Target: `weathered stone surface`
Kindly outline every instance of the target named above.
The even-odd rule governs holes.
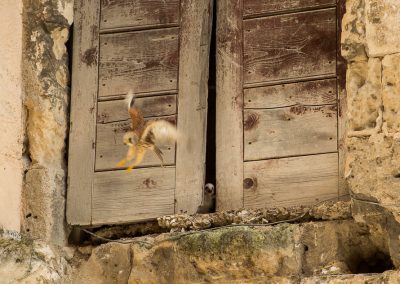
[[[2,0],[0,3],[0,16],[1,20],[0,31],[0,96],[0,123],[1,127],[0,142],[0,228],[18,231],[20,230],[20,204],[23,181],[23,157],[22,159],[24,136],[24,113],[22,105],[22,76],[21,72],[22,48],[22,18],[21,14],[22,10],[22,5],[21,1],[9,0]]]
[[[387,284],[398,283],[400,279],[400,271],[390,271],[380,274],[365,274],[351,275],[353,274],[345,275],[339,275],[320,277],[322,276],[306,278],[301,281],[301,284],[313,284],[317,283],[330,284],[364,284],[368,283],[369,284]]]
[[[385,56],[382,62],[383,69],[382,74],[382,83],[383,87],[382,92],[382,96],[384,111],[383,117],[384,121],[384,133],[390,135],[394,135],[396,139],[400,139],[400,54],[396,54],[394,55],[389,55]],[[400,157],[397,157],[398,169],[400,169]],[[399,22],[400,20],[400,13],[399,15]],[[399,6],[399,12],[400,10],[400,4]],[[399,42],[400,40],[400,34],[399,36]]]
[[[305,275],[352,274],[374,272],[379,272],[392,268],[392,264],[387,247],[386,243],[375,243],[371,234],[367,226],[359,225],[353,221],[340,221],[336,222],[312,223],[302,225],[302,235],[301,242],[306,248],[303,259],[303,266],[302,270]]]
[[[347,12],[342,26],[346,29],[342,36],[342,51],[348,62],[347,85],[348,118],[346,143],[347,151],[345,175],[353,198],[353,216],[357,222],[365,223],[374,237],[374,242],[386,247],[386,251],[390,254],[395,266],[399,268],[399,248],[400,200],[400,153],[399,144],[400,114],[399,66],[400,38],[400,2],[395,0],[384,1],[374,0],[349,0],[347,4]],[[366,55],[361,55],[360,50],[367,50]]]
[[[368,53],[368,57],[382,57],[391,54],[400,52],[400,2],[396,0],[346,0],[346,13],[343,18],[341,43],[342,41],[342,55],[349,61],[354,61],[365,60]]]
[[[353,61],[366,60],[365,43],[365,13],[364,0],[346,0],[346,12],[343,18],[342,23],[341,46],[341,52],[342,56],[348,60],[349,62]]]
[[[25,104],[27,115],[27,154],[31,161],[27,171],[23,197],[23,231],[35,238],[45,240],[50,243],[65,244],[66,240],[64,215],[65,179],[65,171],[66,167],[65,152],[68,123],[69,80],[68,67],[68,59],[65,44],[69,35],[68,29],[72,23],[72,0],[45,1],[33,0],[24,0],[24,11],[23,15],[24,25],[24,45],[23,74],[25,94]]]
[[[122,284],[127,283],[130,273],[132,265],[131,249],[129,245],[114,243],[110,243],[101,246],[94,250],[91,256],[87,262],[83,263],[81,268],[72,278],[72,283],[92,283],[103,284],[115,283]]]
[[[397,0],[365,0],[366,19],[365,22],[367,49],[370,57],[377,57],[400,52],[400,2]]]
[[[66,229],[64,221],[65,217],[65,194],[64,171],[51,168],[41,167],[37,164],[31,166],[25,177],[25,188],[27,189],[24,194],[23,207],[23,214],[24,219],[23,224],[22,231],[32,237],[46,240],[50,243],[63,245],[66,234]]]
[[[116,276],[117,271],[126,277],[126,271],[130,271],[128,283],[301,283],[318,283],[310,281],[343,281],[377,279],[377,280],[392,279],[400,280],[397,274],[377,275],[363,275],[357,276],[348,274],[378,272],[393,268],[388,252],[389,247],[386,241],[379,241],[379,237],[385,239],[381,231],[374,236],[367,226],[358,224],[351,220],[342,220],[300,224],[283,224],[274,226],[253,228],[245,227],[224,228],[195,232],[166,234],[123,240],[132,244],[109,243],[95,248],[90,258],[77,269],[77,279],[84,279],[86,283],[121,283]],[[115,278],[108,278],[113,274]],[[132,253],[129,257],[128,250]],[[118,262],[118,268],[114,265]]]
[[[71,267],[66,260],[65,253],[63,250],[53,248],[41,242],[34,242],[24,238],[19,240],[8,238],[2,238],[0,235],[0,275],[1,283],[7,284],[20,283],[27,283],[31,284],[38,283],[48,284],[59,283],[66,283],[70,282],[70,278],[69,274],[72,273]]]
[[[349,132],[365,130],[371,130],[381,126],[376,123],[380,113],[381,104],[382,100],[381,95],[381,71],[382,67],[379,59],[372,58],[367,61],[359,61],[348,65],[346,86],[347,92],[348,113],[347,118],[348,123],[347,124]]]
[[[281,276],[289,277],[300,273],[300,265],[302,249],[298,242],[299,228],[291,225],[284,225],[274,228],[263,228],[256,230],[245,228],[223,228],[216,231],[187,235],[176,240],[161,242],[149,250],[140,245],[132,245],[134,258],[130,281],[134,283],[164,283],[201,282],[222,279],[229,280]]]

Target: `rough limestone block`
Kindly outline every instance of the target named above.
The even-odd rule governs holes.
[[[26,284],[41,283],[45,284],[62,283],[72,283],[70,280],[71,267],[68,262],[64,251],[55,249],[41,242],[36,242],[26,239],[16,239],[5,237],[0,232],[0,275],[1,283],[22,283]]]
[[[52,244],[56,244],[61,245],[65,244],[66,233],[65,220],[65,174],[63,170],[58,170],[35,166],[37,168],[31,168],[26,174],[22,208],[23,220],[22,232],[35,239],[40,239]]]
[[[342,56],[349,61],[355,61],[366,60],[365,43],[365,17],[364,0],[346,0],[346,12],[342,20],[341,50]]]
[[[384,204],[396,204],[400,199],[400,180],[397,175],[399,161],[392,158],[395,152],[397,156],[399,151],[399,144],[395,139],[386,137],[383,133],[361,138],[357,137],[347,138],[346,143],[348,150],[345,173],[351,192],[355,195],[369,200],[378,201]]]
[[[382,62],[383,69],[382,82],[383,86],[382,95],[384,110],[383,116],[384,122],[384,130],[388,133],[393,135],[397,134],[399,140],[400,138],[400,54],[391,55],[385,56]],[[399,39],[400,42],[400,36]]]
[[[366,61],[355,62],[348,65],[346,86],[347,92],[347,113],[348,127],[350,131],[360,131],[370,129],[374,129],[377,125],[377,121],[379,114],[379,110],[381,106],[381,61],[376,58],[370,58],[367,63]]]
[[[298,226],[285,224],[280,226],[263,228],[255,230],[248,228],[223,228],[209,232],[203,232],[187,236],[174,240],[162,242],[151,247],[140,244],[132,245],[133,256],[132,269],[129,283],[200,283],[220,281],[224,280],[226,284],[236,279],[270,279],[274,277],[289,277],[301,274],[301,259],[303,248],[299,242],[300,232]],[[165,235],[149,241],[160,241],[169,235]]]
[[[68,54],[65,46],[69,36],[69,31],[73,18],[73,0],[44,1],[36,0],[24,0],[23,25],[24,23],[24,55],[22,64],[23,70],[23,80],[25,92],[24,104],[27,114],[26,121],[27,147],[26,152],[31,161],[28,166],[22,201],[23,221],[22,226],[25,233],[37,239],[41,239],[53,244],[65,244],[67,239],[65,222],[66,158],[66,142],[69,120],[68,112],[69,92]]]
[[[245,227],[217,228],[213,230],[189,233],[175,233],[149,236],[133,239],[131,244],[108,243],[94,248],[90,258],[82,261],[75,274],[80,281],[76,282],[107,284],[122,283],[234,283],[299,283],[301,278],[315,276],[322,280],[327,275],[360,273],[379,263],[384,268],[392,269],[392,262],[389,253],[389,244],[384,231],[378,231],[375,237],[367,226],[358,224],[351,220],[298,224],[284,224],[268,227]]]
[[[396,0],[365,0],[366,18],[365,16],[366,34],[367,49],[369,57],[377,57],[400,52],[400,1]]]
[[[128,283],[128,281],[132,265],[131,263],[132,259],[130,245],[128,244],[108,243],[95,249],[88,261],[83,263],[79,270],[74,275],[71,283],[86,283],[109,284],[113,283],[118,284],[123,284]]]

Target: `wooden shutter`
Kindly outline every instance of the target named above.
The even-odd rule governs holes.
[[[75,225],[94,225],[142,221],[177,212],[195,213],[203,198],[207,99],[208,62],[212,17],[212,0],[81,0],[76,2],[74,33],[71,112],[67,212],[68,223]],[[177,146],[164,149],[165,168],[161,168],[159,162],[152,153],[148,153],[142,164],[130,174],[115,165],[126,153],[127,149],[122,143],[122,135],[129,130],[130,123],[123,99],[130,88],[138,95],[137,103],[142,109],[146,119],[163,118],[176,123],[184,138]]]
[[[302,1],[280,0],[220,0],[217,9],[217,193],[217,210],[223,210],[243,207],[252,208],[306,204],[338,196],[342,160],[338,146],[343,136],[341,102],[338,98],[342,74],[337,66],[341,63],[338,53],[338,17],[340,13],[335,0],[312,0]]]

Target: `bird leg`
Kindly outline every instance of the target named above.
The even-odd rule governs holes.
[[[161,167],[164,167],[163,163],[164,164],[163,158],[162,154],[163,155],[162,151],[156,146],[154,145],[152,149],[153,151],[160,160],[161,162]]]
[[[129,145],[129,148],[125,159],[120,160],[117,165],[119,167],[122,167],[123,166],[134,158],[136,153],[136,147],[133,145]]]
[[[135,159],[134,163],[131,164],[127,169],[128,173],[129,172],[136,166],[141,163],[143,159],[147,149],[146,149],[142,147],[138,147],[136,155],[136,159]]]

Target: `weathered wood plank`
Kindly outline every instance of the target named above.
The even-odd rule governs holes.
[[[300,104],[305,105],[311,105],[334,104],[337,102],[336,95],[336,79],[325,79],[327,80],[322,80],[278,85],[246,89],[244,91],[244,108],[271,108],[292,106]]]
[[[174,213],[175,168],[172,167],[168,168],[135,169],[131,172],[121,171],[116,171],[96,173],[95,177],[93,195],[93,225],[132,222],[153,219],[163,215],[168,215]]]
[[[66,212],[67,218],[67,222],[72,225],[90,225],[91,221],[91,208],[93,181],[93,172],[95,160],[95,152],[94,148],[96,125],[96,110],[98,75],[98,64],[99,44],[98,27],[100,15],[100,0],[88,0],[86,1],[75,1],[73,57],[72,58],[73,65],[72,80],[71,111],[71,118],[69,142],[68,183],[67,206]]]
[[[179,77],[178,131],[184,135],[184,140],[178,141],[177,145],[176,168],[175,212],[178,213],[184,212],[190,214],[196,213],[198,208],[202,202],[205,179],[205,163],[207,119],[208,80],[209,72],[209,57],[212,27],[213,1],[209,0],[183,0],[181,5],[180,48]]]
[[[329,9],[277,16],[245,20],[244,25],[244,82],[248,83],[314,76],[324,74],[335,74],[336,70],[336,9]]]
[[[338,139],[339,161],[339,196],[342,196],[348,194],[348,186],[347,182],[345,178],[345,169],[346,149],[345,145],[346,129],[346,122],[347,104],[346,81],[347,63],[345,59],[341,56],[341,40],[340,40],[342,29],[342,18],[345,13],[346,7],[346,0],[338,0],[337,25],[338,40],[337,45],[337,78],[338,108]]]
[[[138,26],[142,27],[176,23],[176,25],[179,21],[179,0],[134,0],[136,1],[128,0],[102,0],[101,5],[101,19],[100,26],[101,30],[125,27],[133,27]]]
[[[130,130],[130,120],[113,123],[99,124],[97,126],[96,162],[95,167],[96,171],[100,171],[118,169],[123,169],[123,167],[117,167],[116,164],[125,157],[128,147],[124,145],[122,140],[124,133]],[[161,149],[164,154],[164,165],[173,165],[175,162],[175,144]],[[160,161],[152,151],[147,152],[143,161],[138,167],[160,166]],[[173,122],[176,120],[176,116],[172,116],[167,119]]]
[[[336,0],[302,0],[298,1],[288,0],[244,0],[244,17],[252,16],[265,15],[277,13],[297,11],[301,10],[310,9],[320,8],[332,6],[336,4]]]
[[[136,99],[135,104],[142,110],[144,117],[148,117],[165,116],[176,114],[177,106],[176,95],[169,95],[165,96],[161,96],[138,98]],[[106,123],[120,121],[129,119],[129,115],[127,109],[126,102],[123,100],[115,100],[109,101],[98,102],[97,123]]]
[[[216,81],[216,173],[217,207],[218,212],[219,211],[243,207],[243,189],[242,185],[243,177],[243,107],[243,65],[242,10],[243,4],[242,0],[219,0],[217,7],[217,28]]]
[[[329,105],[327,106],[317,106],[313,107],[299,106],[278,109],[256,110],[244,110],[244,160],[257,160],[271,158],[334,152],[337,151],[337,114],[336,105]]]
[[[114,34],[100,35],[99,89],[99,96],[102,97],[124,94],[131,89],[136,93],[160,91],[177,89],[178,67],[179,54],[178,47],[179,28],[164,29],[143,31]]]
[[[338,153],[289,158],[247,162],[244,165],[244,206],[247,208],[256,208],[286,206],[302,205],[313,204],[320,201],[332,198],[337,197],[338,165]]]

